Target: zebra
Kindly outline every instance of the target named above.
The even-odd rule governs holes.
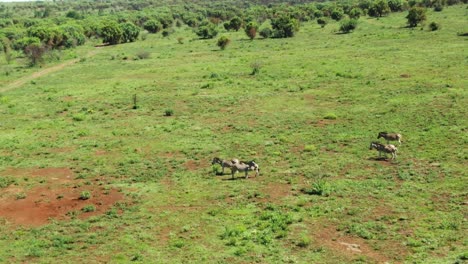
[[[239,171],[244,172],[245,172],[245,177],[247,180],[248,176],[248,172],[250,171],[254,171],[256,172],[255,176],[256,178],[259,174],[259,166],[253,161],[251,161],[247,162],[235,162],[231,168],[231,172],[232,178],[234,178],[234,174]]]
[[[224,174],[224,171],[225,167],[229,167],[227,168],[231,169],[231,173],[232,171],[232,167],[233,167],[235,163],[239,163],[239,161],[238,159],[226,160],[221,159],[217,157],[213,158],[211,165],[217,164],[221,165],[222,169],[222,174]]]
[[[372,142],[370,145],[370,150],[375,149],[379,151],[379,157],[381,157],[381,153],[383,152],[386,158],[386,154],[391,152],[392,156],[392,160],[396,159],[398,150],[394,145],[390,144],[386,145],[376,142]]]
[[[383,139],[387,140],[387,145],[389,142],[390,141],[398,141],[400,146],[401,144],[402,135],[398,133],[391,133],[383,132],[379,132],[377,139],[381,138],[385,138]]]

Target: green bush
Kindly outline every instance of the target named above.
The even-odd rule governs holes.
[[[263,28],[259,33],[261,37],[266,38],[270,38],[272,35],[272,29],[267,27],[265,28]]]
[[[431,22],[429,25],[429,29],[432,31],[436,31],[440,29],[440,24],[435,22]]]
[[[79,199],[82,200],[87,200],[91,198],[91,192],[89,191],[82,191],[80,194]]]
[[[221,50],[224,50],[230,42],[231,40],[225,36],[223,36],[219,38],[217,42],[217,46],[220,47]]]
[[[164,116],[173,116],[174,112],[172,109],[166,109],[164,113]]]
[[[407,23],[409,27],[415,27],[422,22],[426,20],[426,9],[421,7],[414,7],[410,9],[407,16],[406,17],[407,19]]]
[[[321,180],[316,180],[316,181],[312,183],[310,187],[305,187],[301,189],[302,192],[306,194],[313,195],[324,196],[328,196],[331,194],[332,190],[332,189],[329,183],[324,180],[320,179]]]
[[[84,206],[81,210],[84,212],[92,212],[96,211],[96,207],[93,205],[88,205]]]
[[[349,33],[355,29],[356,29],[357,25],[357,20],[355,19],[343,19],[340,24],[340,28],[339,30],[343,33]]]

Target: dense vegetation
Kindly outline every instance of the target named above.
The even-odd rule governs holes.
[[[361,15],[376,17],[386,16],[391,12],[401,12],[409,9],[408,26],[415,27],[425,20],[426,7],[441,11],[444,6],[458,4],[461,0],[429,0],[425,1],[383,0],[359,0],[355,1],[308,3],[297,4],[293,1],[286,3],[271,1],[267,5],[238,1],[225,1],[186,3],[162,3],[158,1],[114,1],[104,2],[84,1],[36,2],[11,4],[5,3],[0,5],[0,39],[1,47],[8,63],[16,57],[26,56],[32,66],[42,61],[42,58],[47,51],[55,49],[72,48],[84,44],[87,38],[97,38],[110,45],[136,41],[142,29],[150,33],[157,33],[161,31],[164,36],[168,36],[174,28],[185,24],[191,27],[200,38],[212,38],[217,36],[221,24],[227,30],[239,30],[243,25],[247,36],[252,39],[256,37],[259,25],[263,25],[265,21],[271,20],[271,24],[263,27],[261,37],[291,38],[300,29],[300,23],[315,20],[322,25],[326,24],[325,19],[341,20],[347,17],[340,28],[341,32],[348,33],[354,30]]]
[[[99,2],[87,1],[1,4],[2,56],[0,60],[0,263],[323,263],[464,263],[468,258],[466,161],[467,123],[466,4],[456,2],[378,1],[316,3],[259,1],[202,2],[118,1]],[[210,164],[214,156],[255,160],[260,166],[260,176],[247,179],[219,176],[220,166]],[[380,158],[369,146],[380,131],[401,132],[404,138],[395,161]],[[10,217],[24,210],[24,219]],[[45,216],[41,224],[27,222]]]

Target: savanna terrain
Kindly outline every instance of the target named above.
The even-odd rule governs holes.
[[[444,8],[443,12],[427,11],[427,23],[413,28],[406,27],[406,12],[396,12],[380,18],[361,17],[353,33],[343,34],[338,31],[339,23],[332,20],[324,28],[314,21],[303,22],[293,38],[257,38],[250,40],[243,31],[219,31],[231,41],[222,51],[216,44],[216,39],[199,39],[187,25],[178,26],[168,37],[153,33],[132,43],[103,46],[96,39],[61,53],[61,60],[30,67],[20,63],[9,64],[0,57],[0,263],[436,263],[462,263],[468,259],[467,220],[467,116],[468,60],[467,37],[459,33],[468,32],[466,3]],[[210,164],[214,157],[254,160],[260,167],[260,176],[244,179],[241,172],[232,180],[228,169],[220,176],[221,166]],[[372,141],[386,142],[376,136],[381,131],[402,133],[403,139],[395,160],[380,158],[378,151],[368,149]],[[426,26],[434,20],[442,26],[433,32]]]

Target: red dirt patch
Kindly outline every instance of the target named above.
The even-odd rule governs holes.
[[[60,220],[65,220],[69,219],[74,215],[82,219],[90,216],[102,214],[111,208],[116,202],[124,199],[124,196],[115,189],[107,189],[97,185],[98,181],[84,183],[84,180],[76,180],[72,171],[68,168],[19,169],[10,168],[2,173],[12,176],[41,179],[43,182],[35,184],[33,188],[12,185],[3,189],[0,195],[0,218],[4,218],[9,222],[15,225],[32,226],[39,226],[47,224],[51,219]],[[84,191],[90,191],[91,197],[86,200],[80,200],[80,194]],[[82,212],[83,207],[91,205],[95,206],[95,211],[91,212]]]

